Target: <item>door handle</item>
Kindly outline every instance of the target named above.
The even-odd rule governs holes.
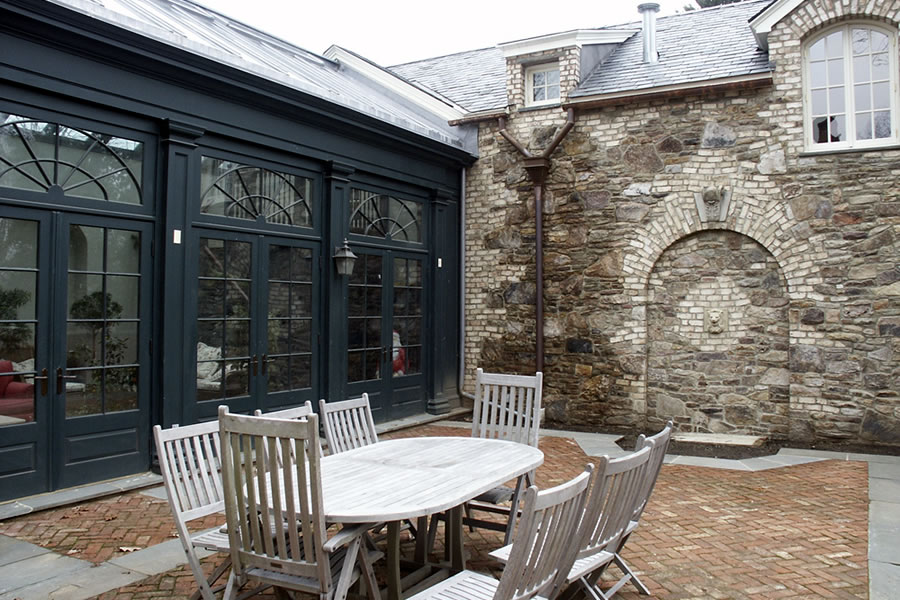
[[[62,394],[64,390],[64,380],[73,380],[77,377],[73,375],[65,375],[62,367],[57,368],[57,395]]]
[[[48,368],[41,369],[41,375],[35,375],[33,379],[41,382],[40,391],[41,395],[46,396],[48,392],[48,378],[49,380],[48,372]]]
[[[262,375],[267,375],[268,370],[267,365],[276,359],[269,358],[267,354],[263,354],[261,358],[261,371]]]

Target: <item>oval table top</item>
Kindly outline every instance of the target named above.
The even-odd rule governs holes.
[[[360,523],[396,521],[430,515],[458,506],[482,493],[535,469],[543,463],[544,457],[540,450],[528,445],[508,441],[467,437],[418,437],[387,440],[321,459],[325,517],[329,522]]]

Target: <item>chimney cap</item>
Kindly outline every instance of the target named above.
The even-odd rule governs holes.
[[[651,2],[649,3],[643,3],[637,6],[639,13],[642,13],[650,11],[659,12],[660,8],[660,4]]]

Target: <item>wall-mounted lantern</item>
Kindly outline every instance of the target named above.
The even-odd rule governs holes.
[[[339,275],[344,275],[348,276],[352,274],[354,265],[357,257],[349,247],[347,239],[345,239],[342,246],[336,247],[333,257],[336,269]]]

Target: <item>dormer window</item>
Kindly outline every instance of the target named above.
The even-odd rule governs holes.
[[[896,143],[898,139],[896,33],[880,27],[853,23],[832,29],[811,41],[806,48],[806,116],[807,147],[811,150],[851,149],[882,146]]]
[[[560,73],[558,63],[550,63],[531,66],[526,68],[525,72],[526,88],[526,106],[537,106],[555,104],[560,102]]]

